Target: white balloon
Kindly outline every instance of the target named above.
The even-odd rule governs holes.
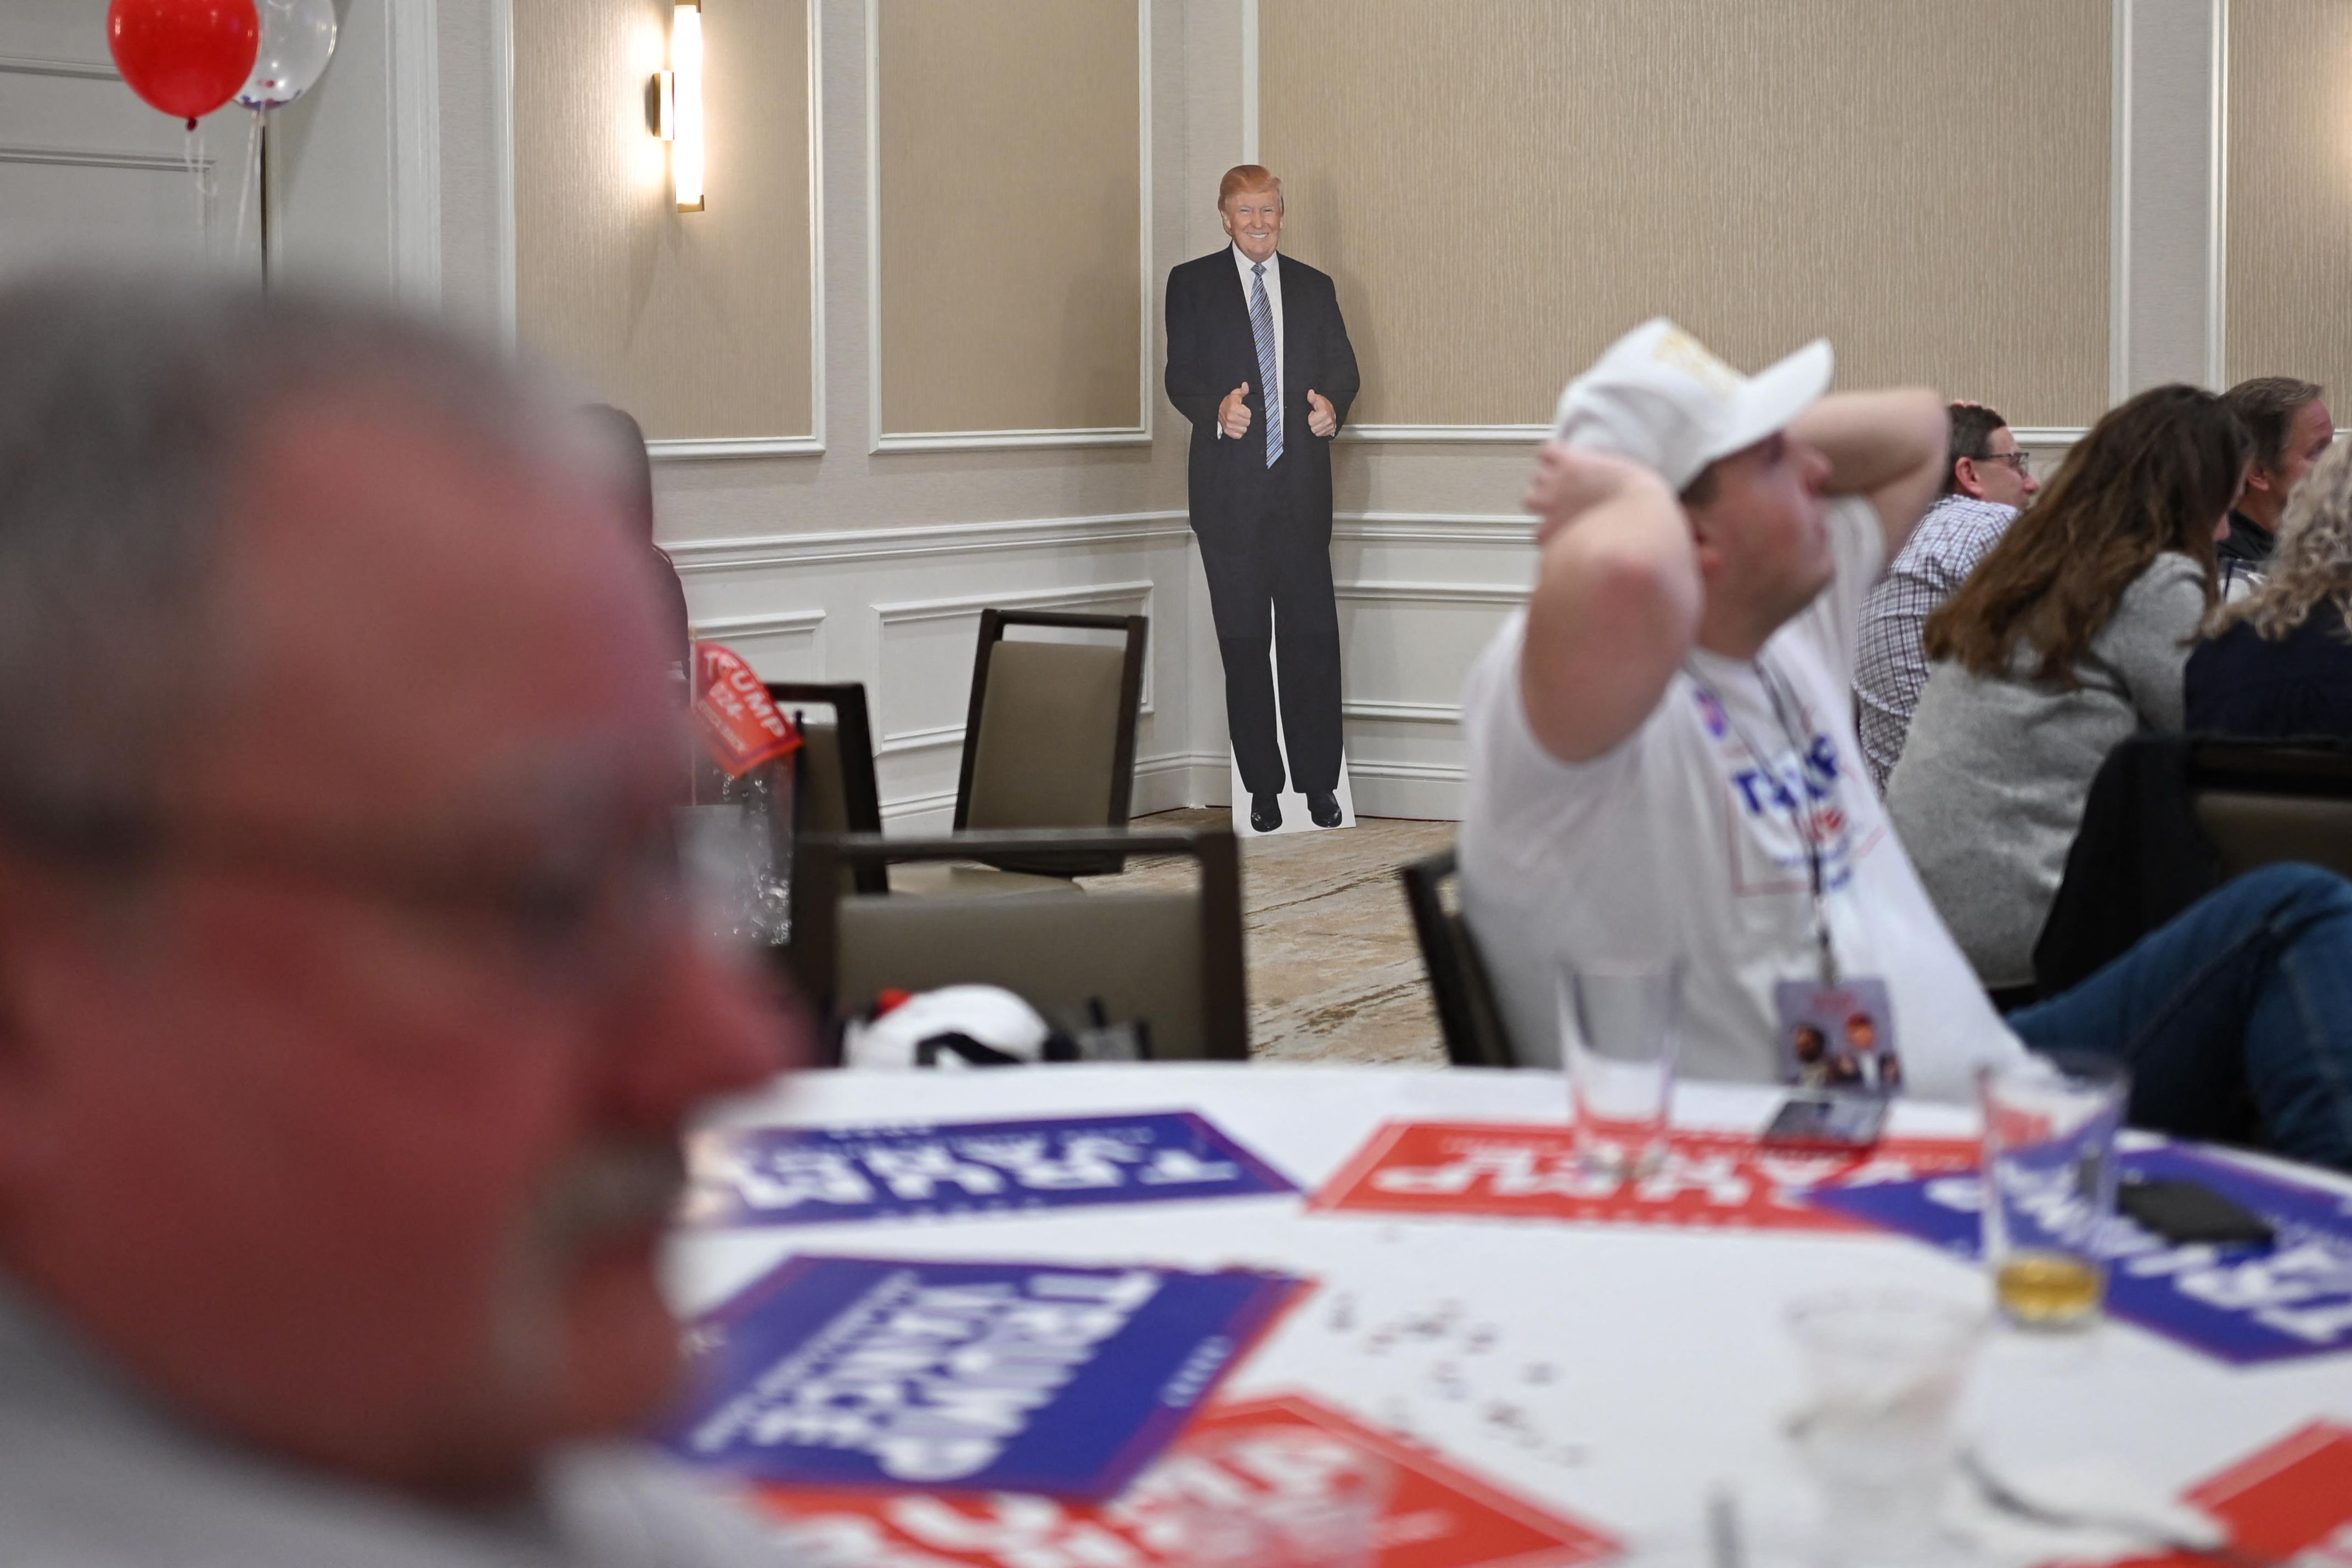
[[[320,79],[331,57],[338,36],[333,0],[257,0],[259,26],[259,41],[255,65],[236,101],[256,110],[273,110],[298,99]]]

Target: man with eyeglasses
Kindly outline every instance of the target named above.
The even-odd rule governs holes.
[[[1924,621],[1964,581],[2040,488],[2029,458],[1999,413],[1978,402],[1951,403],[1948,455],[1940,499],[1926,513],[1884,578],[1868,592],[1863,611],[1854,674],[1857,725],[1866,764],[1881,791],[1901,754],[1909,723],[1928,674],[1921,641]]]
[[[2304,476],[2333,443],[2335,427],[2320,385],[2289,377],[2269,375],[2241,382],[2222,395],[2252,435],[2255,452],[2239,503],[2230,512],[2228,535],[2216,545],[2223,596],[2235,597],[2251,591],[2266,573],[2289,501]]]
[[[753,1520],[613,1438],[643,1427],[671,1392],[677,1333],[655,1281],[654,1256],[680,1182],[680,1123],[706,1098],[763,1082],[785,1062],[791,1032],[749,967],[709,946],[678,898],[670,816],[686,756],[661,616],[598,442],[574,415],[532,399],[496,357],[387,318],[217,288],[54,279],[0,292],[0,1560],[183,1568],[665,1568],[769,1562],[773,1547]]]

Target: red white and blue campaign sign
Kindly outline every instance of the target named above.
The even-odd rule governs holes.
[[[2275,1229],[2274,1244],[2263,1248],[2171,1244],[2118,1216],[2108,1223],[2099,1248],[2108,1260],[2107,1308],[2114,1315],[2227,1362],[2247,1365],[2352,1350],[2352,1197],[2272,1177],[2189,1148],[2168,1145],[2122,1154],[2122,1169],[2152,1179],[2173,1178],[2200,1182],[2263,1217]],[[1807,1201],[1974,1257],[1979,1251],[1982,1189],[1973,1174],[1869,1186],[1816,1188]]]
[[[1175,1568],[1202,1563],[1351,1563],[1362,1568],[1571,1568],[1617,1554],[1619,1543],[1595,1526],[1496,1486],[1426,1449],[1398,1442],[1310,1396],[1295,1393],[1206,1410],[1138,1481],[1109,1504],[1085,1506],[1020,1495],[969,1496],[762,1488],[759,1498],[780,1520],[780,1543],[804,1561],[841,1568]]]
[[[712,1227],[791,1225],[1291,1193],[1298,1189],[1286,1176],[1200,1115],[1181,1112],[1034,1120],[853,1128],[754,1128],[704,1131],[688,1141],[689,1186],[683,1222]]]
[[[2231,1559],[2246,1563],[2294,1563],[2298,1568],[2344,1568],[2352,1563],[2352,1427],[2323,1421],[2305,1427],[2184,1493],[2187,1500],[2228,1528]],[[2179,1552],[2126,1560],[2138,1568],[2210,1568],[2214,1556]]]
[[[811,1486],[1022,1491],[1096,1500],[1117,1492],[1175,1436],[1196,1407],[1306,1282],[1294,1277],[1237,1270],[1202,1273],[1139,1267],[798,1257],[690,1328],[686,1339],[698,1394],[663,1438],[681,1457],[763,1481]]]
[[[1310,1200],[1314,1209],[1427,1217],[1462,1215],[1668,1227],[1843,1232],[1868,1228],[1803,1201],[1816,1184],[1905,1181],[1927,1172],[1974,1169],[1979,1149],[1974,1139],[1890,1137],[1861,1151],[1766,1145],[1746,1134],[1684,1129],[1674,1130],[1658,1170],[1637,1177],[1592,1170],[1578,1158],[1574,1133],[1566,1126],[1398,1122],[1382,1127]]]

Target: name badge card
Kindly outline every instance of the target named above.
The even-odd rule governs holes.
[[[1433,1216],[1448,1214],[1691,1228],[1849,1231],[1867,1228],[1843,1215],[1811,1207],[1804,1197],[1819,1184],[1905,1181],[1925,1173],[1975,1169],[1979,1145],[1971,1139],[1890,1138],[1858,1151],[1762,1145],[1752,1134],[1675,1130],[1660,1169],[1648,1176],[1623,1180],[1583,1169],[1576,1158],[1573,1132],[1563,1126],[1415,1123],[1390,1124],[1380,1131],[1309,1202],[1313,1209]]]
[[[1012,1490],[1099,1500],[1124,1487],[1162,1448],[1306,1282],[1294,1277],[1237,1270],[1211,1272],[1012,1263],[797,1257],[689,1329],[686,1343],[697,1393],[663,1440],[682,1458],[764,1481],[818,1486]]]
[[[716,1227],[800,1225],[1295,1193],[1292,1181],[1198,1114],[1181,1112],[1035,1120],[856,1128],[764,1128],[713,1130],[694,1134],[688,1143],[689,1188],[682,1217],[688,1225]]]
[[[782,1543],[831,1568],[898,1568],[919,1563],[943,1568],[1032,1568],[1050,1564],[1154,1568],[1233,1558],[1229,1547],[1263,1542],[1257,1560],[1351,1562],[1377,1568],[1567,1568],[1613,1554],[1619,1544],[1594,1527],[1504,1490],[1425,1450],[1399,1444],[1308,1396],[1295,1395],[1220,1406],[1203,1413],[1169,1451],[1118,1500],[1096,1508],[1025,1496],[957,1497],[764,1488],[761,1500],[783,1518]],[[1300,1535],[1336,1550],[1282,1552]]]
[[[2293,1562],[2305,1568],[2340,1568],[2352,1563],[2352,1427],[2316,1421],[2186,1492],[2185,1499],[2228,1527],[2234,1554],[2249,1561]],[[2169,1554],[2129,1560],[2139,1568],[2211,1568],[2213,1559]]]
[[[2210,1187],[2262,1217],[2275,1230],[2275,1244],[2265,1248],[2169,1243],[2117,1215],[2107,1227],[2098,1247],[2108,1261],[2107,1309],[2113,1315],[2226,1362],[2245,1365],[2352,1350],[2352,1197],[2264,1176],[2189,1147],[2167,1145],[2122,1154],[2121,1168],[2150,1179],[2189,1179]],[[1971,1174],[1862,1187],[1832,1186],[1814,1191],[1812,1203],[1974,1258],[1979,1251],[1982,1187]]]

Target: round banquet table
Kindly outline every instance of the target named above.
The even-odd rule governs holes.
[[[1733,1486],[1749,1520],[1799,1529],[1813,1498],[1784,1433],[1802,1396],[1801,1362],[1784,1322],[1793,1299],[1840,1287],[1912,1289],[1983,1300],[1978,1270],[1897,1235],[1648,1228],[1472,1218],[1308,1212],[1297,1195],[679,1233],[665,1259],[665,1286],[684,1316],[709,1311],[793,1254],[1273,1268],[1312,1277],[1318,1284],[1227,1377],[1220,1398],[1301,1390],[1376,1426],[1402,1431],[1464,1465],[1633,1542],[1696,1531],[1710,1489]],[[1557,1072],[1171,1063],[941,1072],[811,1071],[716,1109],[704,1126],[866,1125],[1190,1110],[1202,1113],[1311,1193],[1387,1122],[1565,1122],[1565,1092]],[[2241,1368],[2192,1353],[2126,1323],[2111,1322],[2071,1337],[1995,1331],[1979,1354],[1957,1423],[1996,1469],[2019,1475],[2084,1459],[2112,1462],[2172,1494],[2317,1418],[2352,1419],[2352,1353]],[[1677,1090],[1676,1124],[1755,1131],[1778,1098],[1767,1088],[1708,1084]],[[1890,1134],[1972,1135],[1972,1110],[1901,1101]]]

